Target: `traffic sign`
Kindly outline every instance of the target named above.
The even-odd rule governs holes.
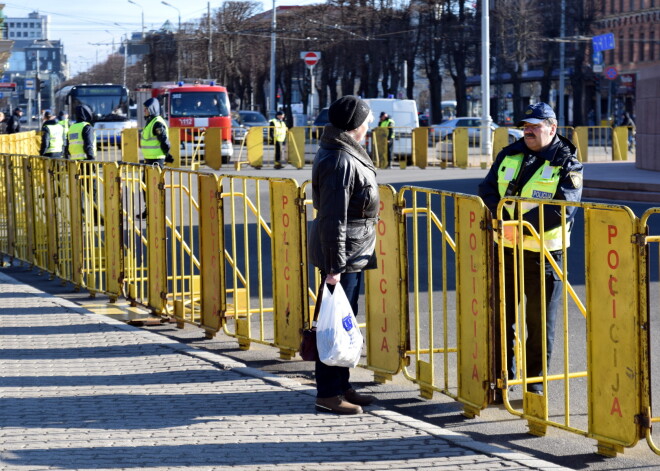
[[[614,49],[615,47],[614,33],[608,33],[601,35],[595,36],[592,38],[593,48],[594,52],[600,52],[606,50]]]
[[[305,63],[308,67],[312,67],[317,64],[321,57],[321,52],[313,51],[305,51],[301,53],[301,57],[304,61]]]
[[[34,90],[35,88],[35,80],[33,79],[25,79],[25,90]]]
[[[16,83],[12,82],[0,82],[0,91],[5,92],[14,92],[16,89]]]
[[[605,77],[609,80],[613,80],[617,78],[618,73],[615,67],[611,66],[605,69]]]

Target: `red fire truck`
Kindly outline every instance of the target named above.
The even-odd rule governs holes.
[[[181,128],[181,155],[187,157],[192,156],[197,146],[203,152],[202,132],[211,127],[222,128],[222,142],[221,151],[223,163],[228,163],[233,153],[231,134],[231,122],[229,98],[226,87],[217,85],[212,81],[199,80],[189,83],[154,82],[151,89],[141,89],[136,92],[139,105],[151,97],[157,98],[161,105],[162,113],[170,128]],[[138,106],[140,128],[144,126],[141,106]]]

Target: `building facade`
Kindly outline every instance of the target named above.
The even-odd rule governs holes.
[[[5,19],[6,29],[6,38],[13,40],[44,40],[48,39],[49,23],[49,16],[45,15],[41,15],[36,11],[29,13],[27,18],[8,17]]]

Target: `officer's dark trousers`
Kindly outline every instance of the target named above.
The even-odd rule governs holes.
[[[523,317],[522,304],[519,308],[519,322],[522,333],[527,332],[525,347],[527,368],[527,377],[535,377],[542,376],[543,367],[542,358],[543,345],[542,318],[542,302],[546,307],[547,364],[549,369],[554,340],[554,332],[556,320],[562,298],[562,282],[548,261],[544,262],[542,271],[538,252],[524,251],[524,278],[525,310],[527,316]],[[507,359],[507,371],[509,380],[515,377],[515,361],[514,354],[516,336],[515,327],[515,312],[516,306],[519,302],[515,295],[514,289],[516,280],[514,276],[514,253],[512,249],[505,248],[505,283]],[[496,323],[496,366],[498,376],[501,370],[501,354],[498,316]],[[527,390],[532,391],[542,391],[543,387],[541,383],[528,384]],[[563,256],[560,250],[551,254],[561,268]],[[541,296],[541,278],[545,278],[545,300]],[[520,268],[516,275],[520,278]],[[500,279],[496,277],[496,287]],[[520,254],[516,253],[516,262]]]
[[[274,142],[274,146],[275,152],[274,159],[276,163],[280,163],[281,162],[281,158],[283,142],[276,141]]]
[[[161,169],[163,169],[165,164],[165,158],[158,159],[144,159],[141,163],[146,165],[150,165],[157,166]],[[142,192],[145,208],[146,206],[146,190],[143,190]],[[142,180],[146,187],[146,169],[142,176]]]
[[[317,359],[315,367],[315,372],[317,388],[317,397],[322,398],[332,397],[341,395],[347,390],[351,388],[349,377],[350,373],[348,367],[330,366],[323,363]],[[357,272],[353,273],[342,273],[340,282],[352,307],[354,313],[357,317],[358,309],[358,302],[362,277],[362,272]],[[323,280],[327,274],[321,273]],[[334,287],[329,285],[329,289],[333,291]]]

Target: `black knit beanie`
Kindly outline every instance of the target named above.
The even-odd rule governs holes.
[[[350,131],[358,128],[367,118],[370,112],[370,108],[368,104],[357,96],[347,95],[338,99],[330,105],[328,112],[330,122],[334,126],[344,131]]]

